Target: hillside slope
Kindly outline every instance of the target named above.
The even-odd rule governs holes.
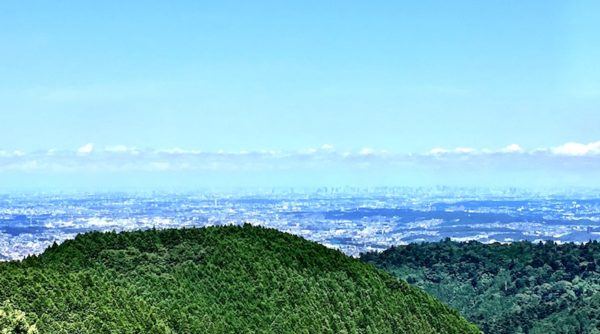
[[[409,282],[415,284],[461,312],[466,318],[476,323],[485,333],[504,334],[524,333],[535,334],[560,333],[600,333],[600,243],[595,241],[584,244],[569,244],[517,242],[509,244],[484,244],[477,242],[462,243],[446,240],[441,242],[417,244],[394,247],[381,253],[370,253],[361,255],[364,261],[372,263]]]
[[[36,325],[40,333],[369,333],[479,333],[478,329],[432,297],[368,265],[313,242],[274,230],[245,225],[176,230],[154,230],[120,233],[89,233],[48,249],[42,255],[20,262],[0,263],[0,302],[10,300],[11,307],[26,313],[28,323]]]

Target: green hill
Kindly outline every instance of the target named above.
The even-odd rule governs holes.
[[[47,249],[42,255],[19,262],[0,263],[0,303],[0,327],[20,326],[22,331],[34,324],[40,333],[417,333],[479,333],[478,329],[462,318],[457,313],[423,292],[369,265],[313,242],[274,230],[245,225],[174,230],[154,230],[120,233],[88,233]]]
[[[584,244],[569,244],[517,242],[509,244],[484,244],[477,242],[460,243],[447,240],[441,242],[416,244],[394,247],[381,253],[369,253],[361,255],[363,260],[374,264],[411,283],[415,284],[458,310],[468,319],[476,323],[485,333],[502,334],[592,333],[600,334],[600,243],[595,241]]]

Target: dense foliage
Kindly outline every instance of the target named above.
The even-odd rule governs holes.
[[[479,333],[478,329],[462,318],[457,313],[423,292],[371,266],[315,243],[274,230],[246,225],[175,230],[155,230],[121,233],[89,233],[49,248],[44,254],[21,261],[0,264],[0,301],[10,300],[10,313],[14,309],[26,314],[25,320],[20,312],[16,316],[26,325],[35,325],[40,333],[417,333]]]
[[[15,308],[9,301],[5,301],[4,303],[0,305],[0,334],[37,334],[38,332],[36,326],[29,324],[28,320],[24,312]]]
[[[427,243],[393,247],[381,253],[369,253],[361,255],[363,260],[374,264],[411,283],[415,284],[458,310],[468,319],[476,323],[485,333],[600,333],[600,243],[595,241],[580,245],[569,244],[517,242],[510,244],[484,244],[476,242],[459,243],[447,240],[437,243]]]

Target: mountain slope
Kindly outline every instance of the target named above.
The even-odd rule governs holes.
[[[423,292],[368,265],[313,242],[274,230],[245,225],[176,230],[155,230],[121,233],[88,233],[49,249],[41,255],[18,262],[0,263],[0,301],[9,300],[15,308],[25,312],[30,323],[34,323],[41,333],[351,333],[478,333],[478,329],[451,310]]]
[[[569,244],[517,242],[509,244],[484,244],[477,242],[462,243],[446,240],[441,242],[416,244],[394,247],[383,252],[362,254],[362,260],[372,263],[409,282],[415,284],[458,310],[468,319],[478,324],[484,332],[502,334],[524,333],[535,334],[558,333],[600,333],[600,243],[595,241],[584,244]]]

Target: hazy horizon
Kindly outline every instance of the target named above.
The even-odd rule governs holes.
[[[225,2],[127,3],[108,1],[93,3],[42,1],[27,4],[8,1],[0,7],[0,78],[0,189],[185,189],[207,187],[427,186],[433,185],[531,188],[542,187],[600,187],[600,34],[600,4],[593,1],[476,2],[472,1],[398,3],[389,1],[364,2]]]

